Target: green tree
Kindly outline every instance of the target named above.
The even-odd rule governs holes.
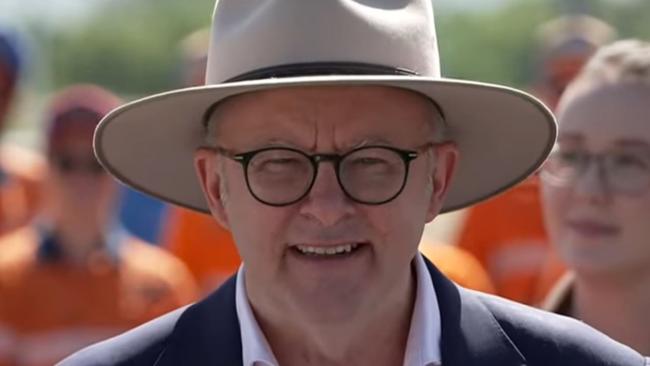
[[[183,37],[194,30],[209,25],[214,0],[193,0],[189,2],[174,0],[109,0],[94,16],[81,26],[41,37],[45,55],[50,61],[53,86],[57,87],[74,82],[94,82],[129,95],[146,94],[177,87],[179,56],[176,46]],[[504,6],[488,12],[455,12],[437,15],[440,50],[444,76],[471,79],[521,87],[529,85],[535,76],[537,49],[535,34],[538,25],[556,16],[568,7],[560,6],[565,0],[511,0]],[[603,0],[589,0],[594,14],[618,28],[622,37],[650,38],[650,1],[643,0],[622,5]]]
[[[174,73],[178,68],[179,56],[176,45],[185,36],[196,29],[209,25],[214,0],[193,0],[189,2],[173,0],[141,0],[135,1],[115,0],[108,3],[87,22],[80,26],[52,36],[44,42],[46,51],[50,56],[53,82],[56,87],[75,82],[90,82],[97,83],[122,93],[139,94],[155,92],[175,87],[178,79]]]

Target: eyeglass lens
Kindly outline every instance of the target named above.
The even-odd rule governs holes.
[[[356,201],[370,203],[379,203],[390,199],[400,192],[405,180],[407,165],[399,153],[388,148],[376,147],[369,147],[355,150],[351,153],[345,154],[336,166],[339,182],[344,192]],[[308,155],[295,150],[279,148],[260,151],[251,158],[247,166],[247,177],[250,190],[260,200],[273,204],[284,204],[298,200],[309,191],[316,177],[316,164]]]
[[[565,150],[559,149],[551,155],[544,169],[545,174],[554,181],[560,184],[571,184],[589,169],[592,163],[598,163],[609,186],[614,190],[625,193],[636,193],[646,189],[650,183],[650,152],[633,150],[629,151],[614,151],[601,154],[593,154],[580,150]]]

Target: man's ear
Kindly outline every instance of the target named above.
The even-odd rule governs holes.
[[[459,152],[455,143],[451,142],[446,142],[435,146],[434,156],[435,160],[431,180],[433,186],[426,218],[426,222],[431,222],[438,214],[442,208],[446,196],[449,190],[452,179],[458,164]]]
[[[224,206],[224,201],[223,197],[225,192],[221,190],[222,186],[221,182],[223,169],[219,169],[219,166],[222,162],[212,150],[205,148],[198,148],[194,154],[194,164],[198,179],[212,215],[224,228],[229,229],[228,221]]]

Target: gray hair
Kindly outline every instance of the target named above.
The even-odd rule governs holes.
[[[431,122],[431,126],[433,130],[433,143],[439,143],[447,141],[449,140],[448,132],[448,128],[442,108],[437,103],[430,99],[429,100],[434,109],[436,117]],[[217,147],[218,127],[218,104],[224,103],[222,101],[210,108],[213,112],[208,114],[204,123],[204,143],[208,146]]]

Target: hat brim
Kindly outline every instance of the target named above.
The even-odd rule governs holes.
[[[446,212],[462,208],[490,197],[518,183],[539,168],[552,148],[557,134],[557,125],[551,112],[536,98],[512,88],[468,81],[407,76],[321,76],[317,77],[296,77],[239,82],[182,89],[155,95],[129,103],[109,113],[98,125],[94,138],[95,153],[102,165],[120,181],[154,197],[194,210],[209,212],[194,169],[193,156],[197,148],[204,145],[203,117],[206,110],[216,102],[237,94],[268,89],[304,86],[371,85],[395,87],[414,91],[433,99],[443,110],[451,139],[456,142],[460,153],[458,167],[441,212]]]

